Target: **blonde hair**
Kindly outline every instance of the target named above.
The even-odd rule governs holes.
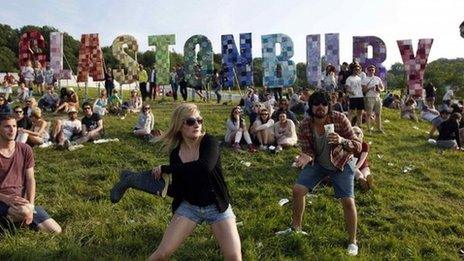
[[[41,119],[42,117],[42,112],[40,108],[36,107],[37,108],[33,108],[31,113],[31,117],[36,117],[34,118]]]
[[[161,146],[166,150],[170,152],[179,145],[182,140],[182,135],[180,131],[183,125],[185,119],[196,112],[199,112],[197,105],[190,103],[183,103],[177,107],[173,112],[171,118],[170,125],[166,133],[161,136],[158,141],[161,142]]]
[[[354,132],[359,132],[359,136],[355,134],[361,141],[363,140],[364,136],[362,129],[357,126],[353,126],[352,128]]]

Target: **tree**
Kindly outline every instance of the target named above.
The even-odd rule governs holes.
[[[0,71],[3,72],[18,72],[18,59],[17,55],[8,48],[4,46],[0,46]]]
[[[263,73],[262,62],[262,58],[254,58],[253,61],[253,78],[254,86],[263,86]]]
[[[306,64],[302,62],[296,64],[296,75],[297,77],[293,86],[301,88],[306,87],[309,85],[307,80],[306,73]]]

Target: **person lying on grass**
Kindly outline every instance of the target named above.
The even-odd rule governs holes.
[[[412,120],[417,122],[418,120],[417,116],[415,112],[415,109],[417,105],[416,101],[411,97],[410,97],[406,99],[406,101],[401,106],[401,118],[404,119]]]
[[[16,119],[11,116],[2,116],[0,119],[0,218],[3,223],[10,221],[22,225],[53,233],[61,233],[61,228],[57,222],[49,216],[49,215],[41,206],[35,205],[36,185],[34,174],[34,167],[35,163],[34,158],[33,151],[29,145],[15,142],[17,131]]]
[[[230,203],[230,195],[222,171],[219,143],[214,137],[202,131],[203,120],[196,105],[191,103],[185,103],[178,106],[173,112],[168,130],[160,139],[161,144],[170,154],[169,164],[155,167],[151,172],[145,172],[141,174],[122,173],[121,179],[113,188],[110,193],[112,202],[117,202],[123,195],[127,188],[132,188],[158,195],[171,180],[165,174],[172,174],[172,182],[167,190],[168,195],[173,197],[172,206],[173,217],[165,232],[161,241],[155,252],[150,256],[148,260],[167,260],[193,231],[197,225],[205,222],[210,225],[213,233],[219,244],[225,260],[241,260],[241,245],[236,223],[236,219]]]
[[[71,143],[72,136],[77,136],[82,130],[82,126],[81,122],[77,117],[77,110],[74,108],[70,108],[68,115],[68,119],[62,120],[58,119],[56,120],[54,128],[52,132],[52,139],[56,142],[57,148],[62,149],[60,148],[68,149]]]

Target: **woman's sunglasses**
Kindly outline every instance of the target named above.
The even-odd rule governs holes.
[[[203,124],[203,118],[198,118],[190,117],[192,118],[188,118],[184,120],[184,123],[189,126],[194,126],[197,122],[199,126]]]

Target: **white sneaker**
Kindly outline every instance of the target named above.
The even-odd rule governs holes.
[[[269,148],[265,145],[260,145],[259,148],[260,149],[258,150],[265,151]]]
[[[279,236],[280,235],[288,235],[293,233],[297,234],[306,235],[304,236],[308,235],[308,233],[302,230],[296,230],[290,227],[291,228],[288,228],[284,230],[276,232],[275,235]]]
[[[347,254],[350,256],[357,256],[358,254],[358,246],[356,244],[352,243],[350,245],[349,243],[347,250]]]
[[[278,145],[275,150],[277,154],[278,153],[281,152],[283,150],[282,146]]]

